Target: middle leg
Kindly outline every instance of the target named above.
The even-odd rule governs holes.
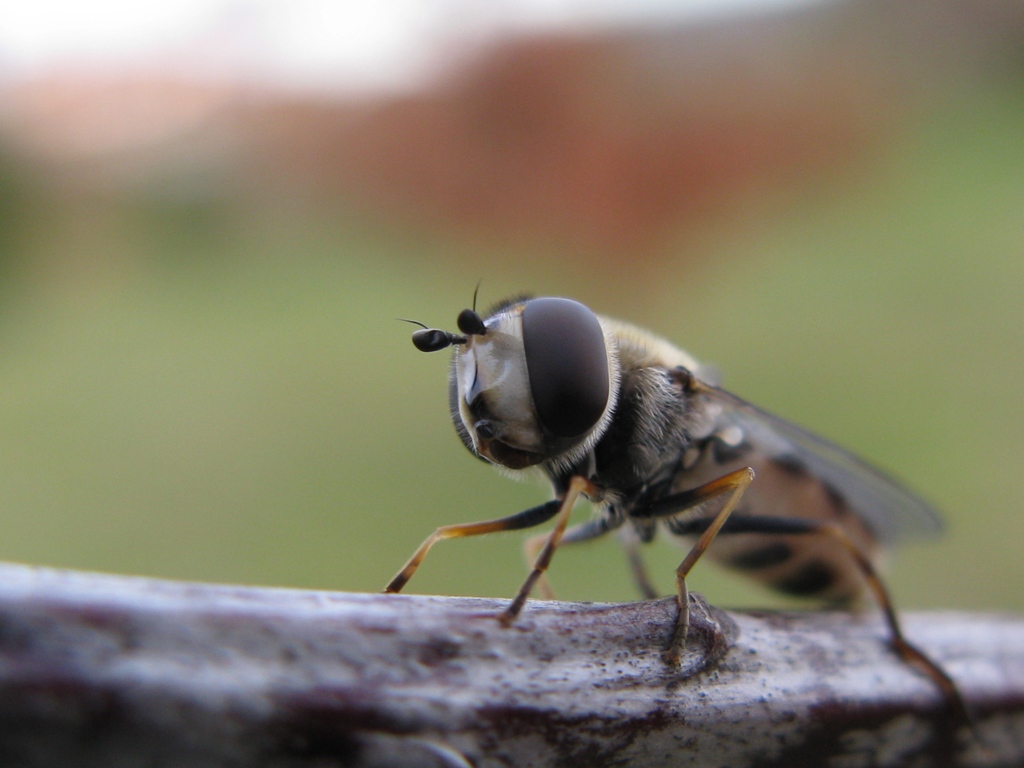
[[[670,517],[726,494],[726,500],[722,508],[706,525],[696,542],[676,570],[678,614],[672,638],[664,653],[665,662],[673,666],[678,666],[689,628],[689,594],[685,579],[689,573],[726,522],[754,477],[754,470],[746,466],[691,490],[673,494],[633,513],[635,517],[645,518]]]

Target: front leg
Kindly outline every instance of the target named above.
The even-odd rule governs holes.
[[[595,486],[584,477],[577,475],[571,478],[565,494],[561,501],[555,516],[556,522],[544,545],[535,561],[532,569],[517,595],[507,609],[497,616],[499,621],[503,626],[509,626],[517,617],[538,580],[542,578],[548,567],[555,551],[560,544],[575,502],[582,493],[592,493],[596,491]]]
[[[614,523],[606,514],[600,517],[591,519],[567,529],[563,534],[560,545],[563,546],[590,541],[600,537],[617,527],[620,523]],[[524,543],[524,553],[528,568],[532,566],[549,537],[548,532],[529,537]],[[536,583],[536,588],[542,599],[549,600],[554,600],[555,596],[545,573]]]
[[[402,568],[383,590],[387,593],[398,593],[412,577],[434,544],[445,539],[481,535],[501,531],[517,530],[536,526],[558,515],[563,503],[557,499],[510,516],[488,521],[444,526],[440,527],[421,544]]]
[[[571,512],[575,502],[582,493],[596,492],[595,486],[582,476],[572,476],[563,497],[510,516],[489,521],[445,526],[440,527],[421,544],[403,567],[383,590],[387,593],[397,593],[408,583],[434,544],[445,539],[481,535],[501,531],[518,530],[538,525],[552,518],[556,519],[555,525],[539,554],[528,577],[509,607],[497,617],[504,626],[510,625],[521,611],[530,592],[547,569],[555,551],[562,539]]]

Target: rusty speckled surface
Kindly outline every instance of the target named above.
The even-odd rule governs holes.
[[[677,766],[840,766],[1006,766],[1024,763],[1024,619],[994,615],[908,614],[907,634],[936,656],[957,680],[975,713],[984,748],[949,718],[938,691],[890,652],[880,618],[876,614],[720,612],[699,601],[693,605],[694,636],[678,670],[667,668],[660,657],[674,620],[673,599],[615,605],[530,602],[514,627],[503,630],[493,618],[506,602],[491,599],[353,594],[195,584],[0,565],[0,764],[7,766],[110,766],[152,764],[168,766]]]

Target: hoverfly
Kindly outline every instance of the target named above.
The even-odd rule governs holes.
[[[468,308],[457,315],[458,334],[424,327],[412,335],[416,348],[429,352],[454,347],[449,379],[449,412],[463,444],[477,457],[514,473],[537,468],[551,481],[555,499],[533,508],[491,521],[442,526],[427,538],[384,590],[398,593],[413,575],[432,546],[440,540],[529,528],[554,519],[553,531],[527,540],[526,549],[533,566],[520,591],[498,618],[505,626],[513,622],[536,586],[549,597],[545,573],[558,546],[588,541],[620,528],[633,533],[626,542],[650,542],[659,526],[671,536],[694,542],[676,571],[678,616],[664,660],[678,664],[690,624],[686,577],[707,549],[709,556],[783,592],[848,604],[870,591],[885,615],[896,654],[934,680],[959,714],[966,713],[955,683],[941,667],[905,639],[890,598],[875,569],[883,545],[942,527],[928,503],[848,452],[719,388],[698,361],[669,342],[631,325],[599,316],[582,304],[566,298],[513,297],[496,305],[485,317]],[[592,502],[600,513],[586,522],[566,528],[572,507],[581,494]],[[633,546],[629,554],[640,589],[646,597],[656,596]]]

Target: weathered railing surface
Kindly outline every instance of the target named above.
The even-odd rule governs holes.
[[[620,605],[531,602],[513,628],[503,629],[493,618],[504,600],[334,593],[171,582],[0,564],[0,766],[141,766],[374,766],[730,766],[1024,766],[1024,619],[988,614],[905,614],[906,634],[940,662],[957,681],[975,718],[974,732],[954,721],[934,685],[894,657],[875,613],[721,613],[694,601],[692,639],[679,669],[667,668],[660,655],[675,618],[672,599]]]

